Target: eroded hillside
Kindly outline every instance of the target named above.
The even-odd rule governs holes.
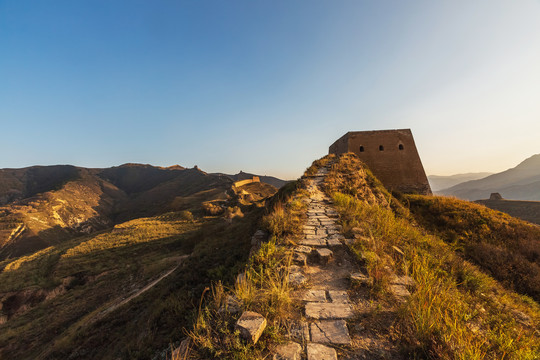
[[[46,229],[49,241],[43,248],[23,256],[11,256],[0,263],[0,358],[35,359],[83,358],[88,359],[149,358],[167,349],[184,335],[183,328],[188,328],[198,301],[212,281],[231,283],[248,257],[251,237],[262,214],[265,198],[262,194],[273,195],[277,189],[264,185],[241,189],[246,196],[241,199],[231,187],[231,180],[208,175],[197,169],[190,169],[179,176],[164,179],[127,192],[126,183],[115,179],[105,180],[98,176],[82,174],[77,181],[69,182],[60,189],[36,196],[26,213],[36,218],[39,210],[63,226],[51,226],[58,234]],[[107,215],[109,220],[104,229],[87,234],[72,227],[79,223],[68,223],[62,212],[73,207],[80,218],[89,209],[101,211],[94,213],[89,210],[87,218]],[[154,199],[143,212],[160,212],[155,216],[138,218],[118,223],[119,215],[131,211],[129,217],[137,216],[140,211],[118,206],[133,202],[144,205]],[[58,200],[64,207],[55,207]],[[59,217],[50,214],[55,210]],[[116,220],[114,227],[111,218]]]
[[[8,169],[0,170],[0,197],[3,205],[0,209],[0,260],[20,256],[44,249],[76,236],[80,236],[109,228],[116,224],[136,218],[154,216],[167,212],[187,210],[198,213],[204,213],[204,203],[224,205],[230,200],[237,201],[238,196],[232,188],[233,181],[226,176],[208,174],[197,168],[189,169],[178,166],[165,168],[136,164],[126,164],[121,166],[105,169],[89,169],[66,166],[35,167],[15,170]],[[273,186],[263,183],[244,190],[245,205],[272,195],[276,190]]]

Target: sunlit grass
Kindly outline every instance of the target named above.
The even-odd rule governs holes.
[[[385,205],[370,204],[353,196],[336,193],[333,199],[341,215],[345,231],[360,227],[365,235],[351,246],[367,263],[368,272],[376,280],[380,277],[379,272],[388,267],[411,276],[416,282],[415,290],[409,301],[400,313],[400,327],[403,338],[411,345],[411,351],[419,356],[455,359],[531,359],[540,356],[539,334],[535,333],[535,327],[518,323],[510,309],[521,312],[538,326],[540,317],[539,305],[525,301],[518,295],[505,290],[494,280],[455,254],[453,248],[437,237],[426,234],[407,218],[395,215],[394,211]]]
[[[81,243],[73,248],[68,249],[62,257],[68,257],[87,254],[97,251],[101,251],[140,243],[144,243],[168,237],[176,234],[180,231],[184,231],[190,227],[194,228],[190,220],[176,221],[162,221],[149,218],[147,219],[139,219],[127,222],[115,227],[112,231],[101,234]]]
[[[54,251],[55,248],[51,246],[51,247],[46,248],[37,252],[27,256],[23,256],[9,263],[5,266],[4,271],[8,272],[11,271],[18,270],[23,264],[27,264],[31,262],[35,261],[44,256],[46,256]]]

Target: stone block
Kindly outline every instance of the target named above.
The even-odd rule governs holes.
[[[312,254],[315,260],[321,264],[326,264],[331,260],[333,256],[333,252],[330,250],[326,248],[319,248],[321,249],[316,249],[312,251]]]
[[[308,302],[305,307],[305,312],[307,317],[315,319],[344,319],[353,317],[354,313],[352,306],[350,304],[332,303],[324,303]]]
[[[312,250],[312,248],[308,246],[306,246],[300,245],[302,246],[297,246],[294,250],[294,251],[299,253],[310,254]]]
[[[300,246],[301,245],[308,246],[326,246],[326,240],[322,239],[303,239],[299,241]]]
[[[349,298],[347,291],[331,290],[329,292],[329,296],[331,300],[331,302],[336,303],[350,303]]]
[[[327,245],[330,247],[342,246],[343,245],[342,242],[336,239],[329,238],[328,240],[327,238]]]
[[[321,344],[313,343],[308,343],[307,348],[307,360],[337,360],[337,354],[335,349],[326,346]]]
[[[278,346],[272,360],[301,360],[302,348],[300,344],[293,342],[289,342],[289,343]]]
[[[240,331],[241,336],[245,339],[255,344],[258,340],[262,334],[267,324],[266,319],[262,315],[255,312],[249,311],[245,311],[238,320],[236,324],[236,328]]]
[[[326,300],[326,291],[324,290],[307,290],[302,297],[302,300],[308,302],[325,302]]]
[[[351,341],[348,330],[346,321],[342,320],[325,320],[321,321],[317,321],[312,323],[310,327],[311,329],[311,341],[318,343],[326,344],[345,345],[349,345]]]

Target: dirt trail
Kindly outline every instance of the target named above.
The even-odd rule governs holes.
[[[144,293],[149,290],[171,274],[180,266],[183,260],[190,256],[188,255],[184,255],[177,258],[178,263],[177,265],[161,275],[161,276],[148,284],[128,297],[116,303],[111,305],[97,315],[98,319],[122,306],[128,303]]]

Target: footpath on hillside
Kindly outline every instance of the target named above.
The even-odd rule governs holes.
[[[274,360],[285,359],[331,360],[338,359],[401,359],[396,345],[391,336],[390,330],[395,317],[395,306],[390,307],[373,299],[368,286],[372,280],[365,275],[365,271],[347,247],[348,240],[341,233],[341,226],[337,224],[338,214],[334,208],[331,199],[322,192],[320,187],[330,166],[319,168],[319,172],[308,180],[308,190],[310,194],[307,211],[307,221],[303,229],[303,237],[293,249],[293,263],[289,277],[291,285],[297,288],[293,293],[294,297],[302,303],[303,308],[290,332],[290,338],[296,341],[278,347],[274,356]],[[408,292],[405,286],[397,277],[392,286],[398,296],[406,296]]]

